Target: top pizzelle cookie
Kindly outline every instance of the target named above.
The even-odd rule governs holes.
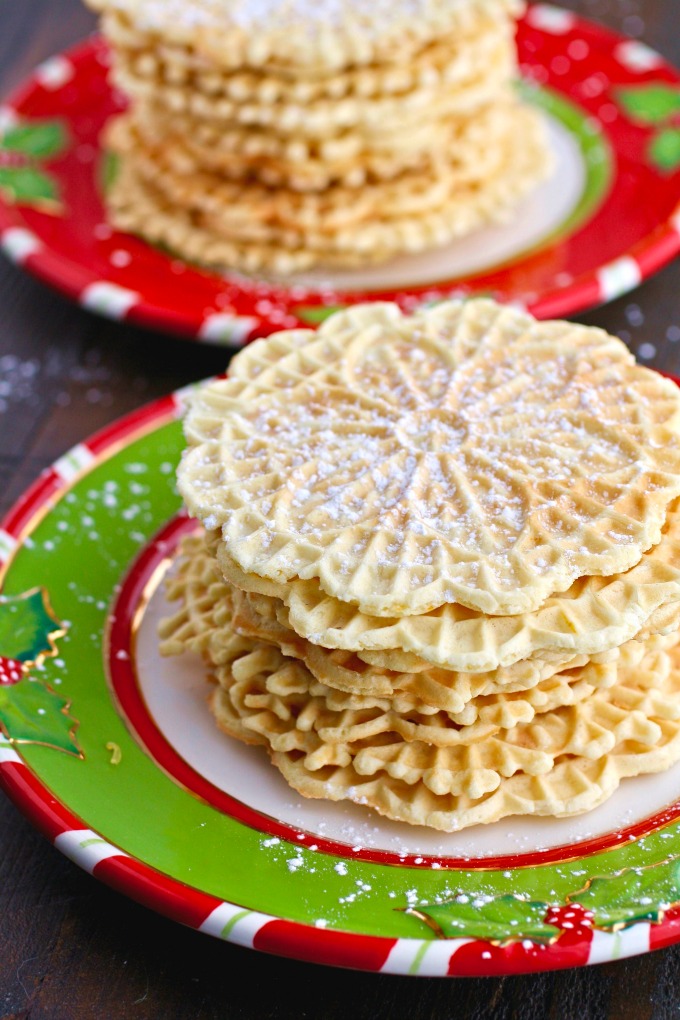
[[[318,331],[292,330],[252,344],[232,361],[229,380],[216,380],[196,391],[185,423],[189,448],[178,472],[179,487],[189,509],[210,531],[219,528],[230,556],[242,570],[281,582],[294,578],[317,578],[322,591],[377,616],[416,615],[453,602],[490,614],[507,615],[535,610],[550,594],[565,591],[577,577],[624,572],[659,540],[669,503],[680,494],[680,393],[672,383],[637,365],[624,344],[600,330],[561,322],[537,322],[531,316],[487,300],[445,303],[407,317],[391,304],[360,305],[329,318]]]
[[[141,33],[152,33],[163,39],[188,46],[216,66],[228,67],[265,65],[321,74],[349,65],[361,66],[379,61],[398,62],[434,40],[480,17],[507,13],[518,15],[524,5],[518,0],[370,0],[251,0],[86,0],[95,10],[120,13]]]

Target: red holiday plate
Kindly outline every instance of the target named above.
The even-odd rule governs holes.
[[[671,259],[680,249],[680,74],[649,48],[548,4],[535,4],[519,24],[518,46],[525,93],[544,111],[556,160],[554,175],[523,202],[512,224],[485,228],[446,247],[360,271],[309,273],[282,281],[206,271],[108,226],[102,200],[108,162],[99,142],[102,126],[126,101],[107,84],[108,49],[98,37],[42,64],[30,79],[0,110],[0,245],[14,261],[92,311],[203,341],[238,344],[281,328],[317,323],[337,307],[368,299],[394,300],[406,309],[448,297],[483,293],[523,305],[540,318],[568,315],[620,296]]]

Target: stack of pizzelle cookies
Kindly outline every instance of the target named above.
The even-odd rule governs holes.
[[[316,331],[290,330],[251,344],[232,360],[229,377],[202,385],[192,397],[185,424],[188,447],[178,472],[179,491],[204,530],[186,539],[167,591],[181,606],[161,626],[162,653],[198,652],[216,684],[209,703],[220,727],[234,738],[263,745],[290,785],[306,796],[355,801],[397,820],[450,831],[516,814],[567,816],[590,809],[610,796],[624,777],[664,770],[680,757],[680,393],[673,383],[638,365],[623,343],[600,330],[564,322],[543,322],[488,300],[442,303],[407,317],[393,304],[362,305],[333,315]]]
[[[108,125],[105,143],[119,158],[119,172],[107,198],[114,225],[166,245],[188,260],[249,271],[290,272],[316,266],[357,266],[444,244],[489,222],[508,218],[519,200],[550,172],[551,162],[542,119],[516,96],[515,19],[522,5],[516,0],[270,0],[86,0],[103,13],[101,29],[113,48],[113,80],[130,99],[129,110]]]

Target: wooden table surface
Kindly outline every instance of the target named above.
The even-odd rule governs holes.
[[[213,940],[165,920],[96,882],[47,844],[8,800],[0,795],[0,1015],[3,1020],[72,1020],[146,1018],[352,1018],[469,1018],[661,1020],[680,1013],[680,947],[599,967],[527,977],[449,981],[360,974],[276,959]],[[40,470],[89,433],[148,400],[226,367],[225,350],[196,345],[93,317],[0,260],[0,514],[15,499]],[[89,33],[95,20],[76,0],[0,0],[0,95],[6,94],[41,60]],[[628,297],[578,318],[617,333],[636,351],[650,343],[657,352],[648,364],[680,375],[680,344],[668,339],[668,327],[680,325],[680,268],[676,262]],[[680,37],[675,0],[572,0],[564,5],[647,42],[680,65]]]

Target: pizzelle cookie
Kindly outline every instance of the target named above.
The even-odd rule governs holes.
[[[253,179],[268,185],[283,186],[300,190],[322,190],[334,184],[357,188],[367,181],[390,180],[407,170],[429,167],[440,154],[450,151],[455,126],[420,124],[405,136],[403,132],[384,132],[363,136],[355,132],[345,132],[329,140],[278,137],[270,131],[258,131],[235,126],[226,130],[210,126],[190,116],[159,113],[157,108],[138,102],[131,115],[142,138],[152,145],[165,144],[165,158],[175,170],[193,174],[201,169],[224,174],[227,179],[240,180]],[[459,161],[468,158],[469,147],[465,145],[454,157]],[[462,130],[471,132],[466,119]],[[479,121],[488,119],[481,111]]]
[[[370,98],[349,96],[341,99],[318,98],[309,102],[241,102],[228,96],[215,96],[188,87],[161,83],[138,76],[124,59],[115,64],[114,79],[117,86],[136,101],[149,101],[161,94],[167,111],[189,113],[210,123],[274,129],[284,136],[298,135],[303,138],[330,138],[343,130],[376,131],[408,131],[422,120],[435,125],[453,116],[472,115],[483,105],[510,94],[515,65],[514,48],[506,43],[500,46],[488,70],[481,73],[479,67],[472,67],[461,81],[428,83],[403,94],[389,94]]]
[[[185,611],[164,624],[163,652],[174,655],[188,648],[202,653],[250,729],[268,738],[275,750],[290,750],[296,740],[314,756],[307,762],[342,758],[346,765],[354,753],[347,745],[358,745],[360,770],[381,757],[398,740],[400,769],[409,756],[402,743],[418,745],[413,751],[420,760],[426,753],[425,748],[464,748],[482,744],[445,762],[439,756],[441,769],[463,774],[482,768],[485,782],[490,781],[488,763],[501,756],[500,771],[516,768],[546,770],[548,754],[581,754],[589,757],[601,754],[627,733],[634,732],[638,741],[652,742],[660,736],[658,729],[643,722],[640,712],[674,719],[680,712],[680,705],[666,701],[658,691],[638,690],[643,680],[625,693],[619,684],[616,697],[625,699],[625,711],[607,695],[594,699],[594,692],[612,687],[618,671],[574,670],[552,679],[526,695],[477,698],[474,714],[464,720],[445,712],[432,710],[407,696],[387,697],[342,694],[317,679],[301,660],[284,654],[278,646],[257,638],[243,638],[222,599],[215,602],[217,624],[203,611],[215,593],[211,572],[195,562],[196,545],[186,544],[183,568],[170,585],[169,595],[183,598]],[[650,649],[634,641],[620,652],[628,669],[639,664]],[[658,651],[664,648],[663,638],[649,642]],[[188,634],[185,619],[193,618],[193,632]],[[494,737],[501,730],[509,731],[500,737]],[[214,640],[204,640],[208,632]]]
[[[487,188],[479,189],[473,184],[462,187],[438,209],[390,218],[369,219],[328,234],[284,228],[272,229],[247,224],[240,237],[217,216],[192,205],[190,198],[186,207],[178,208],[175,200],[149,180],[139,175],[134,164],[124,161],[108,196],[111,222],[119,229],[139,233],[190,260],[217,267],[229,263],[249,272],[265,271],[281,275],[311,268],[321,263],[327,266],[348,267],[379,262],[403,252],[418,252],[446,244],[452,237],[461,236],[486,222],[508,220],[514,201],[531,187],[536,161],[541,155],[532,144],[531,124],[526,144],[511,151],[508,172]],[[258,207],[243,206],[245,217]],[[199,196],[200,205],[204,202],[204,192],[193,192]]]
[[[181,543],[178,571],[166,587],[169,601],[181,601],[181,608],[163,622],[160,633],[162,654],[175,655],[188,651],[199,653],[213,666],[224,663],[230,656],[235,635],[277,647],[285,656],[299,660],[317,681],[338,692],[361,698],[392,700],[403,711],[416,710],[424,714],[445,711],[456,725],[469,725],[481,717],[507,727],[511,717],[528,721],[534,711],[576,702],[596,688],[609,686],[614,681],[616,652],[590,661],[587,656],[560,656],[517,663],[513,667],[479,674],[442,670],[425,665],[418,671],[400,673],[366,665],[354,653],[328,650],[301,639],[274,619],[260,616],[240,591],[223,582],[216,562],[209,554],[202,536],[192,536]]]
[[[509,221],[523,198],[551,173],[553,163],[543,116],[518,97],[515,19],[522,9],[517,0],[391,0],[367,5],[356,0],[284,0],[86,0],[103,13],[102,30],[112,48],[111,80],[129,99],[129,110],[108,127],[103,140],[118,157],[119,175],[106,196],[112,224],[170,248],[177,256],[209,266],[283,275],[306,269],[362,266],[442,246],[487,224]]]
[[[238,739],[262,745],[291,786],[304,795],[364,804],[395,820],[449,831],[517,814],[567,816],[599,805],[625,777],[666,769],[680,758],[680,393],[672,383],[637,365],[623,344],[599,330],[558,322],[538,323],[526,314],[481,300],[445,303],[406,317],[393,305],[358,306],[330,318],[317,332],[294,329],[253,344],[233,359],[229,378],[211,381],[193,393],[185,424],[188,448],[178,471],[179,491],[205,529],[184,540],[167,592],[180,606],[161,626],[162,654],[199,653],[215,683],[209,704],[220,728]]]
[[[603,653],[595,662],[586,655],[558,654],[523,660],[508,667],[478,673],[443,669],[421,662],[417,669],[399,671],[364,662],[360,653],[349,650],[328,649],[303,639],[270,615],[266,617],[253,608],[251,600],[234,588],[228,597],[233,609],[233,624],[238,633],[275,644],[286,654],[301,659],[317,679],[339,690],[355,693],[395,697],[401,692],[409,692],[424,702],[453,714],[469,715],[471,703],[484,696],[528,691],[559,672],[588,666],[589,681],[597,686],[605,683],[606,668],[616,657],[615,653]]]
[[[89,5],[100,12],[113,12],[135,37],[144,36],[153,44],[163,41],[188,48],[207,64],[219,68],[264,67],[297,76],[301,73],[323,76],[338,69],[383,63],[394,64],[406,63],[426,45],[443,36],[466,33],[481,19],[505,19],[519,15],[523,5],[516,0],[417,0],[408,4],[379,0],[367,6],[362,0],[287,0],[286,4],[275,0],[192,0],[88,0]]]
[[[219,725],[230,735],[267,746],[273,762],[293,787],[306,796],[349,801],[369,806],[393,819],[451,831],[513,815],[532,814],[562,817],[590,810],[612,794],[623,778],[666,769],[680,759],[680,662],[676,648],[670,654],[652,647],[631,669],[623,656],[617,685],[592,697],[584,714],[570,708],[544,714],[532,728],[515,727],[515,740],[530,740],[528,748],[502,736],[454,749],[435,749],[430,745],[393,738],[387,742],[373,741],[369,747],[325,744],[308,731],[287,730],[284,720],[268,721],[259,699],[262,661],[251,662],[244,656],[238,680],[223,666],[219,672],[221,684],[211,697],[211,706]],[[656,692],[651,702],[644,699],[650,686]],[[631,698],[640,708],[631,711],[628,705]],[[624,707],[616,704],[618,690]]]
[[[275,361],[259,363],[260,341],[234,359],[230,377],[201,388],[185,420],[189,449],[178,471],[178,485],[190,511],[211,530],[221,529],[224,549],[241,571],[285,584],[292,579],[317,579],[321,591],[368,615],[409,618],[454,603],[489,614],[533,612],[552,593],[566,591],[581,576],[623,573],[660,539],[669,503],[680,494],[680,442],[676,430],[680,400],[675,385],[638,365],[621,342],[599,330],[563,323],[537,323],[531,316],[484,301],[448,302],[407,318],[392,304],[360,306],[329,318],[316,333],[278,334]]]
[[[564,593],[551,596],[535,611],[495,617],[452,603],[420,615],[384,618],[361,613],[356,606],[322,593],[317,582],[294,579],[286,585],[241,572],[223,547],[217,551],[220,571],[229,582],[248,593],[251,603],[256,600],[260,614],[275,618],[281,626],[318,646],[353,652],[374,665],[405,672],[434,667],[468,672],[530,667],[533,662],[563,661],[572,654],[596,655],[637,636],[672,631],[680,625],[680,504],[672,503],[660,542],[645,554],[631,570],[606,577],[581,577]]]
[[[466,117],[435,125],[421,122],[408,132],[373,131],[364,135],[349,130],[329,140],[285,139],[266,131],[255,131],[239,127],[222,130],[210,128],[190,117],[159,115],[157,110],[139,102],[130,113],[125,136],[116,123],[109,136],[109,147],[131,155],[141,147],[155,177],[156,159],[167,173],[184,174],[198,184],[201,172],[222,176],[222,180],[242,181],[249,178],[263,185],[281,187],[280,206],[286,196],[286,189],[324,192],[324,215],[334,203],[346,209],[348,202],[371,203],[379,199],[381,214],[385,215],[388,190],[381,201],[379,192],[357,193],[358,186],[396,180],[402,189],[409,184],[434,187],[437,178],[445,178],[449,189],[474,182],[483,183],[499,173],[508,150],[515,144],[518,128],[526,135],[527,110],[516,103],[495,103],[480,110],[474,120]],[[214,176],[212,192],[222,183]],[[297,204],[289,195],[286,200],[292,208]],[[493,145],[486,144],[490,136],[495,140]],[[400,192],[392,192],[393,202]]]
[[[269,103],[287,99],[303,103],[323,96],[336,99],[351,95],[366,97],[408,92],[421,85],[459,80],[494,54],[499,44],[513,36],[514,22],[506,17],[498,17],[498,11],[479,14],[460,25],[449,35],[440,34],[417,49],[409,60],[375,62],[368,65],[351,64],[315,74],[270,63],[265,67],[251,67],[246,64],[226,67],[205,58],[188,44],[170,40],[131,25],[119,11],[107,10],[102,17],[102,31],[114,46],[117,60],[123,58],[134,63],[134,73],[139,76],[192,87],[201,93],[225,95],[242,102],[255,101]]]
[[[488,155],[473,160],[475,131],[470,144],[461,146],[461,159],[443,159],[422,169],[405,170],[391,180],[375,182],[358,191],[338,184],[316,193],[298,194],[283,189],[272,191],[256,181],[246,184],[225,179],[215,172],[201,171],[186,172],[180,148],[167,139],[154,148],[145,148],[134,124],[122,117],[115,122],[108,136],[111,150],[128,156],[139,174],[180,208],[190,208],[211,222],[215,231],[222,230],[225,238],[270,240],[279,238],[283,247],[286,235],[297,233],[300,239],[308,238],[312,243],[338,246],[345,235],[357,234],[360,226],[378,236],[385,235],[392,225],[436,212],[445,217],[447,208],[462,192],[466,194],[496,170],[492,161],[504,158],[505,147],[496,152],[488,146]],[[500,143],[511,142],[512,127],[521,128],[529,149],[534,115],[518,104],[507,108],[508,129],[500,134]]]

